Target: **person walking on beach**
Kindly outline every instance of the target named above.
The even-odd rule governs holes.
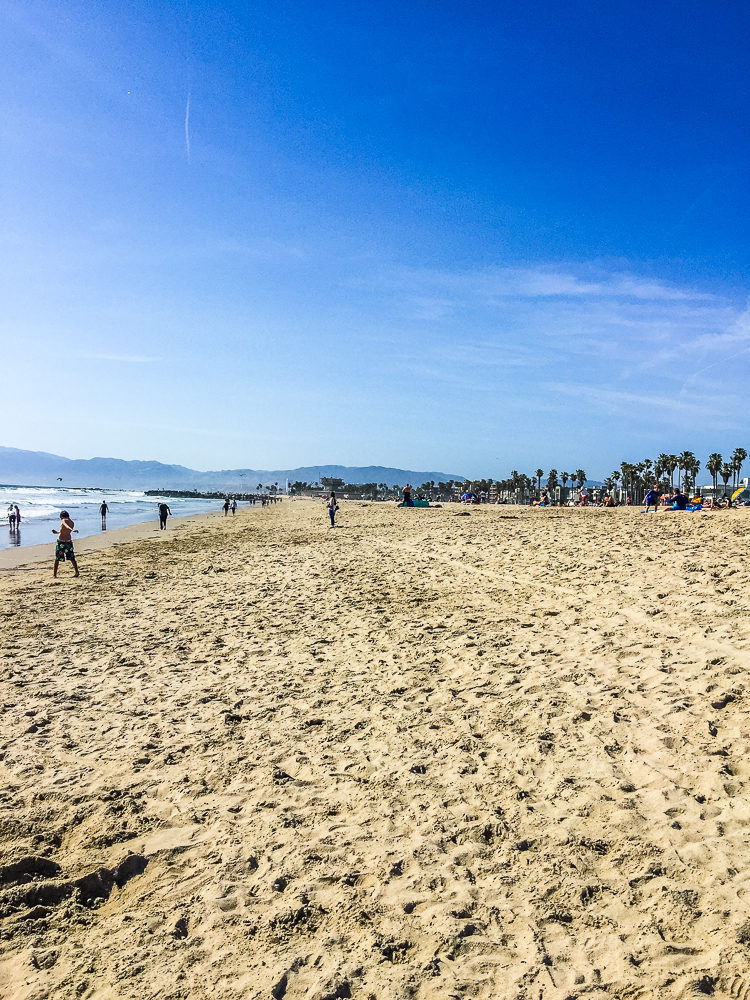
[[[164,502],[160,502],[158,505],[159,518],[160,522],[160,529],[166,529],[167,523],[167,518],[172,512],[168,505]]]
[[[56,545],[53,577],[57,577],[59,563],[66,560],[70,561],[75,571],[74,576],[79,577],[80,575],[74,551],[71,533],[78,533],[78,529],[74,529],[74,524],[67,511],[61,511],[60,516],[60,529],[52,529],[52,533],[59,535]]]
[[[9,528],[12,533],[15,529],[16,521],[15,509],[12,503],[8,505],[7,515],[9,524]]]
[[[100,506],[101,524],[102,529],[105,530],[106,528],[106,519],[109,509],[105,500]]]
[[[231,508],[232,514],[234,517],[236,512],[237,506],[237,502],[236,498],[232,497]]]
[[[331,490],[330,496],[327,502],[327,507],[329,515],[331,528],[335,528],[335,515],[339,508],[337,502],[335,492]]]
[[[225,518],[228,514],[230,507],[230,502],[228,497],[225,497],[225,500],[223,506],[224,514]]]
[[[20,530],[21,520],[21,515],[20,510],[18,504],[15,504],[14,507],[16,518],[16,526],[17,530]]]

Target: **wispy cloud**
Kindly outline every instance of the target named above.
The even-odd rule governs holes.
[[[400,269],[383,278],[395,288],[412,294],[416,305],[433,305],[444,311],[453,310],[483,302],[487,304],[508,299],[525,300],[586,300],[599,299],[644,302],[712,302],[715,297],[706,291],[680,287],[673,284],[620,271],[609,271],[594,265],[576,270],[571,266],[544,265],[523,267],[515,266],[493,267],[470,271],[454,271],[407,268]]]
[[[747,426],[739,416],[743,400],[739,393],[727,392],[725,386],[704,387],[689,396],[674,392],[652,393],[597,387],[582,383],[550,382],[540,387],[544,393],[574,399],[585,405],[589,413],[607,413],[633,422],[639,417],[651,422],[656,416],[662,426],[689,428],[696,419],[700,420],[702,426],[720,430],[738,430]],[[716,398],[721,398],[721,409],[716,408]]]
[[[660,397],[645,393],[599,388],[583,384],[559,382],[549,382],[544,387],[546,391],[586,401],[587,405],[594,403],[602,404],[618,412],[625,409],[632,413],[634,407],[650,411],[658,410],[686,412],[690,410],[695,411],[696,402],[674,400],[671,395]]]
[[[463,386],[475,393],[501,393],[504,401],[533,399],[537,409],[547,399],[558,399],[558,406],[569,407],[573,398],[585,396],[589,412],[627,416],[647,408],[662,415],[666,422],[684,421],[697,405],[713,410],[713,376],[722,376],[722,399],[741,401],[737,361],[750,353],[750,311],[721,295],[699,288],[598,265],[559,265],[498,267],[470,270],[395,268],[374,279],[382,301],[407,332],[395,361],[416,379]],[[736,426],[727,414],[709,418],[713,426]]]
[[[449,329],[459,323],[470,332],[470,339],[494,329],[493,341],[523,343],[545,337],[544,350],[587,351],[596,343],[616,348],[637,364],[656,358],[657,363],[685,354],[737,350],[750,342],[750,324],[732,303],[704,290],[600,266],[540,265],[525,267],[496,267],[473,271],[457,271],[397,268],[375,279],[405,320]],[[639,358],[631,359],[636,347]]]

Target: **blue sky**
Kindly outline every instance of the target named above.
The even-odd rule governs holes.
[[[622,461],[691,449],[699,456],[750,446],[748,382],[750,351],[750,137],[750,14],[745,3],[629,2],[307,3],[67,3],[8,0],[0,9],[0,232],[3,241],[4,444],[80,457],[151,458],[203,468],[282,468],[317,463],[378,464],[502,477],[515,470],[582,468],[599,479]]]

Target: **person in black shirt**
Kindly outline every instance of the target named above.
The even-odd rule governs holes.
[[[688,497],[678,488],[671,499],[670,507],[667,509],[674,510],[679,510],[683,511],[686,510],[688,502]]]
[[[160,502],[158,506],[160,525],[160,529],[166,529],[167,522],[167,518],[172,512],[168,505],[164,502]]]

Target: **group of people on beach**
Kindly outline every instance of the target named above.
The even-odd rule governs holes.
[[[681,491],[679,485],[672,495],[662,495],[661,491],[658,485],[654,485],[648,491],[644,499],[646,514],[652,506],[655,514],[658,508],[661,504],[665,509],[674,510],[686,510],[689,502],[687,495]]]
[[[661,506],[662,512],[669,511],[690,511],[731,509],[733,505],[732,497],[726,494],[721,498],[709,498],[705,500],[699,495],[689,498],[687,494],[681,490],[679,486],[671,493],[662,493],[659,485],[654,485],[648,491],[644,499],[645,513],[649,513],[652,507],[655,514]]]
[[[654,485],[647,492],[644,499],[646,513],[662,508],[662,512],[680,510],[706,509],[710,510],[732,508],[732,498],[727,496],[719,500],[712,499],[704,501],[699,497],[695,497],[691,500],[679,487],[668,493],[663,493],[658,485]],[[607,493],[593,506],[609,508],[619,506],[611,494]],[[545,507],[554,506],[547,492],[543,491],[539,499],[532,502],[532,506],[539,507]],[[585,506],[592,506],[588,501],[588,495],[582,491],[580,499],[576,505]],[[630,507],[631,501],[629,495],[624,503]]]
[[[10,532],[12,533],[20,529],[21,521],[21,513],[18,504],[12,503],[8,505],[7,514]]]

